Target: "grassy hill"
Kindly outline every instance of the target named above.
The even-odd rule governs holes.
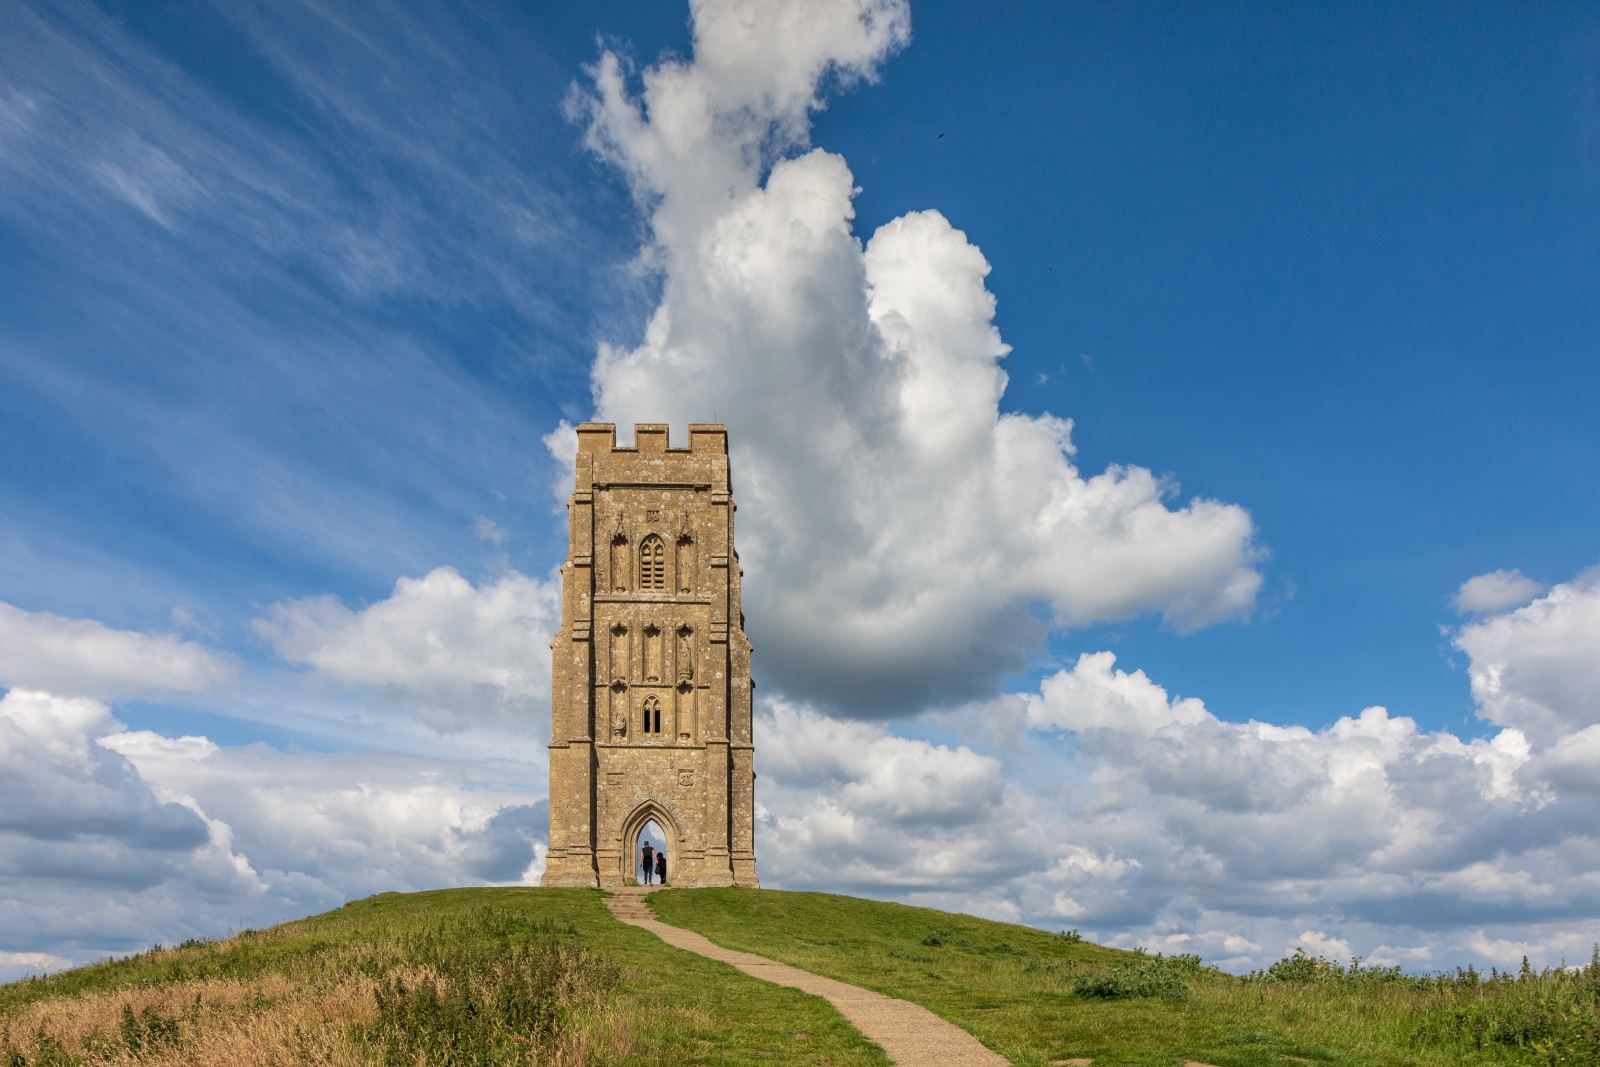
[[[256,1063],[373,1064],[886,1064],[886,1058],[821,1001],[677,950],[612,918],[593,890],[472,889],[367,898],[326,914],[216,942],[192,943],[0,987],[0,1065]],[[648,898],[659,917],[717,941],[923,1004],[1018,1064],[1043,1065],[1084,1056],[1102,1064],[1174,1065],[1189,1059],[1230,1067],[1272,1064],[1600,1064],[1600,961],[1576,971],[1421,979],[1301,958],[1249,979],[1219,974],[1192,958],[1160,958],[1108,949],[1064,935],[928,910],[829,895],[739,890],[665,890]]]

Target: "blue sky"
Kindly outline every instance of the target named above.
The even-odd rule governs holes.
[[[1453,5],[1342,5],[1279,11],[1151,5],[1134,17],[1120,6],[1061,4],[991,20],[943,5],[916,10],[915,45],[891,63],[882,85],[840,99],[819,119],[816,139],[850,158],[860,183],[863,229],[910,207],[939,206],[986,251],[1010,355],[1007,407],[1073,416],[1085,467],[1124,461],[1175,473],[1186,491],[1247,504],[1271,553],[1266,619],[1177,639],[1142,626],[1117,627],[1128,649],[1177,688],[1241,715],[1291,707],[1293,720],[1318,724],[1363,703],[1384,702],[1430,723],[1458,725],[1472,705],[1436,633],[1464,577],[1505,566],[1554,581],[1593,563],[1600,494],[1585,492],[1600,446],[1595,430],[1600,150],[1593,13],[1559,5],[1532,19],[1525,8],[1486,5],[1467,16]],[[1057,648],[1098,647],[1095,633],[1064,635]]]
[[[919,789],[886,771],[930,752],[981,801],[1067,823],[1124,751],[1082,740],[1099,726],[1084,655],[1113,652],[1119,674],[1093,676],[1134,703],[1196,698],[1224,725],[1256,720],[1326,739],[1373,704],[1412,721],[1430,745],[1533,746],[1483,797],[1551,797],[1598,710],[1580,668],[1600,518],[1595,397],[1600,394],[1600,15],[1584,5],[1229,6],[1022,3],[993,8],[860,2],[870,33],[816,5],[817,38],[751,37],[720,57],[676,5],[479,6],[468,12],[379,15],[346,4],[17,5],[0,18],[0,600],[17,611],[0,686],[103,708],[38,712],[115,764],[139,804],[179,804],[210,827],[207,849],[253,864],[256,884],[214,888],[214,915],[244,892],[267,919],[385,886],[314,857],[301,872],[258,805],[225,818],[208,792],[237,779],[325,780],[334,765],[378,791],[421,777],[456,790],[429,827],[437,846],[386,867],[398,887],[535,876],[549,667],[535,665],[562,545],[559,425],[590,417],[720,419],[748,446],[751,619],[777,765],[768,834],[827,855],[810,796],[859,786],[862,808]],[[1477,891],[1416,885],[1399,921],[1345,890],[1261,920],[1154,874],[1221,848],[1160,819],[1164,861],[1108,830],[1044,871],[970,849],[982,833],[936,807],[872,829],[894,839],[935,823],[976,881],[948,887],[909,861],[851,873],[829,886],[1089,929],[1251,963],[1310,933],[1417,965],[1491,956],[1495,943],[1558,946],[1596,917],[1481,900],[1447,932],[1423,937],[1425,900]],[[929,528],[952,591],[924,618],[906,559],[920,490],[947,475],[990,487],[1016,509],[1001,578],[973,558],[993,530]],[[858,337],[902,369],[977,375],[928,402],[978,428],[920,444],[914,475],[875,428],[899,392],[838,354]],[[0,917],[0,963],[20,970],[207,928],[171,887],[172,914],[68,942],[27,908]],[[751,252],[777,248],[782,209],[838,239],[795,248],[743,308],[701,240],[750,209]],[[968,471],[963,456],[998,440],[1006,419],[960,405],[991,381],[990,321],[1009,349],[998,413],[1035,436],[1070,418],[1073,451]],[[718,131],[680,159],[645,71],[705,78],[717,116],[757,115],[757,133]],[[1165,493],[1127,495],[1029,540],[1030,477],[1074,495],[1108,467],[1171,479]],[[847,602],[806,599],[824,546],[863,567]],[[816,621],[833,603],[884,636],[858,658]],[[1462,583],[1499,570],[1516,590],[1458,612]],[[878,753],[872,766],[806,765],[832,738]],[[187,778],[182,737],[207,739],[228,770]],[[823,885],[777,847],[768,884]],[[1492,840],[1445,872],[1518,860]],[[853,221],[806,214],[853,187]],[[373,854],[392,858],[395,828],[363,823]],[[614,52],[623,80],[608,98],[597,61]],[[873,294],[916,327],[897,342]],[[743,69],[737,48],[771,48],[779,61]],[[1488,676],[1531,679],[1522,693],[1470,685]],[[1136,513],[1168,524],[1159,539],[1130,534]],[[1068,907],[1038,886],[1083,878]],[[1326,875],[1361,866],[1327,842]],[[48,833],[18,829],[15,863]],[[902,516],[868,538],[873,506]],[[1048,696],[1062,671],[1090,689]],[[1238,744],[1218,770],[1249,774]],[[942,331],[968,347],[932,358]],[[1135,869],[1147,883],[1095,892]]]

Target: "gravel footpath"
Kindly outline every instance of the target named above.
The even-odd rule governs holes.
[[[612,891],[606,902],[616,919],[652,932],[670,945],[728,964],[754,977],[822,997],[828,1001],[866,1037],[881,1047],[894,1063],[908,1067],[1001,1067],[1009,1062],[983,1046],[975,1037],[918,1005],[824,977],[756,955],[723,948],[696,933],[660,922],[649,910],[644,899],[650,888],[640,887]]]

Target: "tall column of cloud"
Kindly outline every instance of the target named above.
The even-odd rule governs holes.
[[[1041,602],[1065,626],[1153,611],[1181,630],[1247,614],[1261,582],[1250,516],[1238,506],[1202,500],[1169,507],[1177,487],[1143,469],[1116,467],[1087,478],[1076,469],[1068,420],[1000,413],[1004,355],[983,253],[936,211],[911,212],[882,226],[864,247],[853,229],[854,178],[842,156],[804,148],[823,85],[873,78],[885,57],[910,38],[905,5],[881,0],[799,4],[733,4],[693,3],[694,58],[650,66],[633,96],[622,61],[605,53],[573,100],[592,149],[624,171],[651,223],[641,262],[659,273],[662,297],[637,347],[601,346],[592,374],[599,417],[621,422],[720,418],[732,428],[740,549],[760,577],[746,591],[763,674],[783,689],[861,716],[902,710],[925,701],[980,694],[1042,637],[1029,607]]]

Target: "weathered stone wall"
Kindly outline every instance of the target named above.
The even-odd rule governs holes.
[[[613,885],[632,883],[639,830],[653,818],[666,834],[670,881],[679,885],[755,885],[751,649],[744,633],[726,434],[721,424],[690,424],[688,448],[670,448],[665,424],[635,424],[635,447],[617,448],[613,424],[579,425],[575,489],[569,504],[569,554],[564,566],[563,627],[552,644],[553,670],[549,851],[543,885]]]

